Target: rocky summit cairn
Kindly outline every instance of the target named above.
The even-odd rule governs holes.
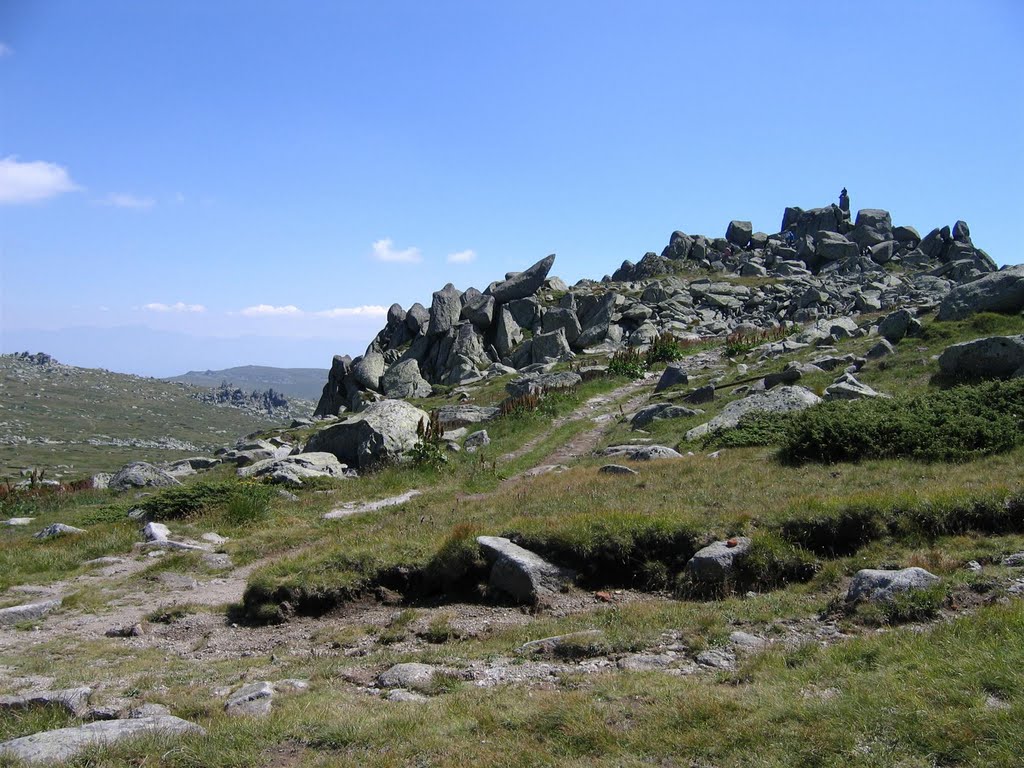
[[[974,245],[966,222],[929,230],[923,237],[913,226],[894,224],[889,211],[870,207],[851,213],[849,193],[844,189],[839,204],[816,208],[786,207],[778,233],[756,232],[749,220],[729,221],[721,238],[674,231],[662,252],[649,252],[636,263],[627,260],[603,281],[581,280],[572,287],[549,275],[556,259],[553,254],[480,290],[471,287],[462,292],[450,283],[432,294],[428,305],[390,306],[385,325],[360,357],[336,356],[314,415],[327,418],[347,411],[361,411],[383,398],[424,398],[437,387],[463,386],[513,370],[534,370],[590,353],[608,355],[625,348],[645,351],[663,334],[689,339],[768,331],[814,322],[820,338],[859,332],[851,314],[903,309],[906,314],[887,319],[879,333],[892,343],[917,331],[916,308],[932,309],[941,304],[938,317],[955,319],[975,311],[1012,309],[1024,305],[1024,274],[1020,267],[999,271],[990,257]],[[814,343],[814,339],[780,342],[779,353],[793,351],[793,344]],[[767,277],[763,284],[738,283],[736,277]]]

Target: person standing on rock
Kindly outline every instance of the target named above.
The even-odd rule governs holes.
[[[839,198],[839,204],[840,210],[844,212],[848,218],[850,211],[850,202],[847,190],[845,186],[841,191]]]

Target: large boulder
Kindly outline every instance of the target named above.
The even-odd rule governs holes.
[[[850,258],[855,258],[859,255],[860,249],[856,243],[849,240],[841,234],[833,232],[821,231],[815,237],[815,253],[827,261],[838,261]]]
[[[953,378],[1003,378],[1013,376],[1024,376],[1024,334],[1014,336],[998,336],[976,339],[947,347],[939,357],[939,366],[942,373]]]
[[[492,325],[496,303],[493,296],[479,294],[471,297],[464,304],[461,317],[471,322],[478,330],[485,331]]]
[[[376,351],[371,350],[352,365],[352,377],[359,386],[367,390],[380,391],[381,387],[381,379],[385,371],[385,363],[383,355]]]
[[[69,760],[89,747],[110,745],[125,739],[155,734],[163,736],[189,734],[205,735],[204,729],[194,723],[169,715],[99,721],[82,725],[41,732],[8,741],[0,745],[0,756],[15,758],[31,765],[49,766]]]
[[[522,328],[517,324],[507,307],[501,307],[498,312],[498,317],[495,324],[494,339],[495,349],[502,358],[507,358],[510,354],[523,340]]]
[[[1018,265],[988,274],[974,281],[956,287],[948,293],[941,303],[937,315],[938,320],[959,320],[978,312],[992,311],[997,312],[1018,312],[1024,309],[1024,265]]]
[[[808,389],[798,386],[780,386],[766,392],[752,394],[742,399],[730,403],[715,417],[708,422],[686,432],[686,440],[695,440],[717,429],[726,429],[735,427],[745,413],[760,412],[776,414],[803,410],[821,402],[821,398]]]
[[[858,212],[853,230],[849,237],[862,248],[874,246],[894,239],[890,215],[888,211],[876,209],[863,209]]]
[[[431,386],[421,375],[418,362],[414,359],[407,359],[394,364],[383,375],[381,384],[386,397],[394,399],[413,398],[421,398],[429,396],[432,390]]]
[[[658,403],[643,407],[631,418],[630,423],[634,429],[640,429],[656,421],[683,418],[698,415],[698,411],[681,406],[665,403]]]
[[[617,294],[609,290],[583,318],[581,324],[583,330],[579,336],[572,345],[574,349],[581,350],[593,345],[597,344],[605,339],[608,333],[617,298]]]
[[[574,343],[581,333],[582,329],[576,313],[570,309],[564,308],[550,308],[544,314],[542,320],[542,328],[545,334],[562,328],[566,340],[570,345]]]
[[[560,362],[574,358],[564,331],[561,327],[557,329],[548,333],[542,333],[534,335],[531,350],[534,363],[543,363]]]
[[[506,384],[506,390],[510,397],[516,398],[531,395],[543,395],[546,391],[570,389],[582,383],[582,377],[577,373],[569,371],[553,373],[529,373],[513,380]]]
[[[737,537],[727,540],[714,542],[695,553],[685,566],[685,572],[692,581],[707,587],[725,588],[732,579],[735,569],[740,560],[747,555],[752,545],[752,540],[746,537]]]
[[[551,254],[533,265],[526,270],[518,273],[503,281],[490,286],[485,293],[490,294],[499,305],[517,299],[521,299],[534,294],[542,287],[555,259],[555,255]]]
[[[500,409],[496,407],[467,404],[455,404],[451,405],[444,405],[437,409],[437,417],[443,430],[447,430],[480,423],[494,419],[499,415]]]
[[[303,452],[315,452],[324,451],[334,454],[342,463],[363,468],[385,461],[398,459],[403,453],[414,446],[419,437],[417,431],[420,423],[430,420],[426,412],[402,400],[386,399],[370,405],[363,411],[337,424],[328,427],[312,435]]]
[[[336,415],[347,406],[349,394],[346,382],[351,373],[352,359],[347,355],[335,355],[333,359],[327,382],[323,388],[321,397],[313,414],[315,418],[319,418]],[[406,319],[408,323],[408,313]]]
[[[921,325],[912,312],[904,308],[891,313],[881,320],[878,326],[878,334],[891,343],[897,343],[908,335],[913,335],[920,331]]]
[[[181,484],[178,480],[168,473],[146,462],[130,462],[124,466],[109,480],[108,485],[110,489],[123,491],[135,488],[176,486]]]
[[[508,538],[485,536],[476,538],[485,559],[491,564],[490,587],[505,594],[519,602],[536,603],[546,595],[564,590],[573,580],[573,572],[550,563],[538,555],[513,543]]]
[[[462,311],[461,293],[449,282],[444,288],[433,293],[429,317],[428,335],[435,336],[445,334],[459,322]]]
[[[938,583],[940,578],[919,567],[913,567],[897,570],[862,569],[855,574],[848,589],[846,600],[851,603],[860,601],[879,602],[890,602],[897,594],[926,588]]]
[[[239,476],[265,478],[275,483],[301,487],[305,479],[324,477],[342,478],[347,476],[347,466],[341,463],[334,454],[326,452],[309,452],[282,458],[266,459],[238,470]]]
[[[426,333],[429,325],[430,315],[429,311],[419,303],[414,303],[406,313],[405,321],[408,329],[414,336]]]
[[[750,221],[735,220],[730,222],[727,229],[726,238],[730,244],[740,247],[745,249],[750,242],[753,232],[752,225]]]

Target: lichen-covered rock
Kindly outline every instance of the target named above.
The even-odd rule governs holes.
[[[535,603],[547,594],[561,591],[569,585],[574,577],[573,572],[550,563],[538,555],[513,543],[508,539],[500,537],[480,536],[477,541],[486,560],[491,563],[490,586],[520,602]]]
[[[918,566],[897,570],[862,569],[855,574],[847,592],[846,600],[851,603],[860,601],[879,602],[889,602],[899,593],[927,588],[939,582],[940,578]]]
[[[506,303],[516,299],[521,299],[534,294],[541,288],[555,260],[555,255],[551,254],[533,265],[526,270],[518,273],[502,282],[492,285],[485,293],[491,295],[498,304]]]
[[[949,346],[942,353],[939,358],[939,366],[942,373],[953,378],[975,378],[979,379],[1002,378],[1018,375],[1024,375],[1024,334],[1013,336],[997,336],[978,339]]]
[[[112,476],[108,483],[110,489],[123,491],[134,488],[155,487],[163,487],[180,485],[179,481],[166,472],[146,462],[139,461],[127,464]]]
[[[429,415],[424,411],[404,401],[388,399],[372,404],[365,410],[337,424],[330,426],[311,436],[305,447],[304,453],[324,451],[335,455],[344,464],[364,468],[385,461],[397,459],[418,441],[417,430],[420,424],[429,420]]]
[[[748,554],[752,545],[752,540],[747,537],[737,537],[731,539],[714,542],[695,553],[685,566],[685,571],[690,579],[705,586],[724,587],[733,577],[737,563]]]
[[[1024,309],[1024,264],[1003,269],[952,289],[941,302],[936,318],[941,321],[962,319],[978,312],[990,311],[999,312],[1018,312]]]
[[[754,394],[728,404],[719,415],[708,422],[688,431],[686,435],[686,440],[695,440],[717,429],[725,429],[735,427],[744,414],[755,412],[760,412],[776,414],[802,410],[822,402],[820,398],[808,389],[797,386],[781,386],[766,392]]]

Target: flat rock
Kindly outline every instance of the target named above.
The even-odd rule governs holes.
[[[2,522],[4,525],[11,526],[26,526],[31,524],[36,519],[33,517],[14,517]]]
[[[572,372],[561,372],[557,373],[533,373],[525,375],[513,380],[506,385],[506,390],[510,397],[516,398],[531,395],[541,395],[548,391],[570,389],[582,383],[582,378],[579,374]]]
[[[23,621],[35,620],[60,607],[62,601],[57,599],[0,609],[0,626],[7,626],[19,623]]]
[[[168,473],[147,462],[132,462],[123,467],[111,477],[108,483],[109,488],[122,491],[134,488],[155,487],[162,487],[180,485],[179,481]]]
[[[440,406],[436,411],[442,430],[446,431],[491,420],[497,417],[501,411],[498,407],[482,406],[466,404]]]
[[[559,648],[571,645],[576,646],[591,644],[596,645],[604,641],[604,632],[596,630],[585,630],[529,641],[518,648],[517,652],[521,654],[533,654],[537,653],[554,654]]]
[[[681,406],[664,403],[659,403],[646,406],[635,413],[629,421],[634,429],[642,428],[656,421],[690,417],[697,415],[701,412]]]
[[[635,476],[640,474],[637,471],[623,465],[613,464],[606,464],[599,468],[600,473],[608,474],[631,475]]]
[[[485,558],[491,565],[489,584],[494,589],[510,596],[520,602],[535,603],[545,595],[563,590],[570,584],[575,575],[572,571],[562,568],[547,561],[540,556],[513,543],[509,539],[501,537],[481,536],[476,539]]]
[[[194,723],[172,716],[151,717],[101,721],[79,726],[46,731],[8,741],[0,745],[0,755],[12,757],[33,765],[51,765],[71,759],[86,748],[97,745],[109,745],[127,739],[149,734],[180,735],[191,733],[205,735],[204,729]]]
[[[262,460],[238,470],[239,476],[269,479],[272,483],[300,487],[306,479],[323,477],[346,478],[352,474],[345,464],[341,463],[333,453],[325,452],[306,452],[282,458],[270,458]]]
[[[855,400],[867,398],[889,397],[878,392],[856,379],[852,374],[846,373],[824,390],[823,399],[827,401],[838,400]]]
[[[323,519],[336,519],[364,513],[402,504],[421,494],[420,490],[412,489],[399,495],[367,502],[348,502],[333,510],[323,515]]]
[[[686,440],[696,440],[717,429],[725,429],[734,428],[745,414],[755,412],[778,414],[803,410],[821,402],[820,398],[808,389],[798,386],[780,386],[766,392],[756,393],[726,405],[719,415],[704,424],[689,430],[686,434]]]
[[[617,446],[610,446],[602,450],[599,455],[609,457],[624,457],[636,461],[644,461],[683,458],[682,454],[669,447],[658,445],[621,445]]]
[[[93,689],[87,687],[35,692],[26,694],[7,696],[0,696],[0,711],[21,710],[36,707],[45,707],[61,709],[76,717],[82,717],[88,711],[88,701]]]
[[[224,708],[227,714],[233,716],[265,716],[270,714],[274,692],[274,686],[269,681],[261,681],[248,684],[239,689],[230,696],[226,702]]]
[[[385,699],[391,702],[399,702],[420,703],[430,700],[422,694],[403,689],[392,689],[385,695]]]
[[[61,523],[55,523],[45,527],[34,535],[34,538],[41,539],[47,539],[59,537],[67,535],[73,535],[85,533],[84,529],[79,528]]]
[[[424,690],[429,690],[439,669],[433,665],[418,663],[401,663],[393,666],[378,676],[377,682],[380,687],[385,688]]]
[[[851,603],[863,600],[871,602],[890,602],[896,594],[912,590],[923,589],[938,583],[940,578],[919,567],[896,570],[862,569],[855,574],[847,592],[846,600]]]

